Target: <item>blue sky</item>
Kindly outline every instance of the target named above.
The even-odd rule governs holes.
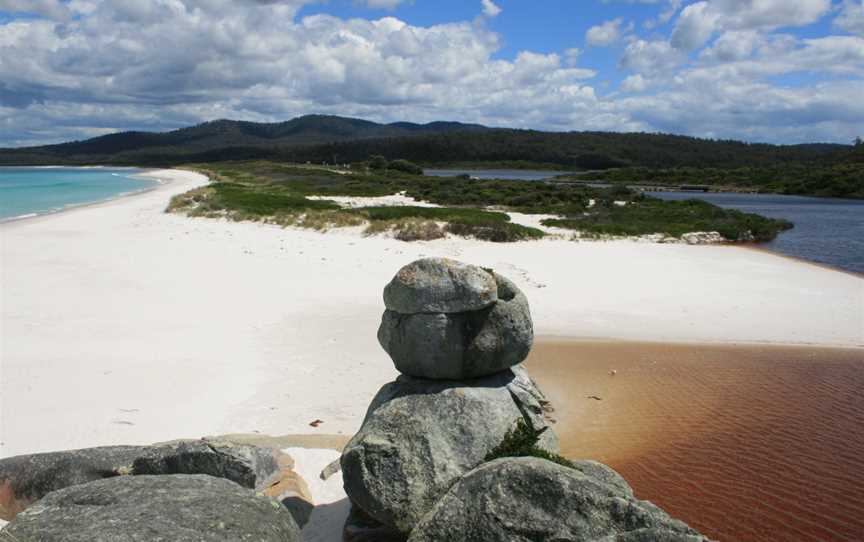
[[[166,130],[219,118],[277,121],[308,113],[340,114],[385,122],[455,120],[499,126],[559,130],[663,131],[706,137],[789,143],[820,141],[847,142],[864,133],[864,0],[326,0],[147,0],[0,0],[0,146],[25,146],[85,138],[121,130]]]

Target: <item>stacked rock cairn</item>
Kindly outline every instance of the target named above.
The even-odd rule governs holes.
[[[527,356],[533,343],[533,326],[526,297],[512,282],[495,271],[442,258],[421,259],[403,267],[384,289],[385,310],[378,333],[378,340],[401,374],[395,381],[384,385],[372,400],[360,430],[345,447],[341,459],[345,490],[351,502],[351,512],[345,524],[343,539],[348,542],[385,541],[566,541],[590,540],[619,541],[702,541],[704,537],[647,501],[638,501],[625,481],[612,469],[594,461],[551,461],[558,451],[558,441],[544,414],[545,398],[520,364]],[[491,458],[491,454],[520,423],[532,430],[544,458],[532,456]]]

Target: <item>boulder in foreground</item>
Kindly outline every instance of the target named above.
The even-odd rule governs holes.
[[[432,507],[437,500],[460,476],[479,465],[516,424],[517,420],[525,418],[544,436],[538,445],[552,452],[557,452],[557,440],[553,432],[547,429],[540,402],[541,396],[520,366],[492,376],[463,382],[420,379],[404,376],[383,387],[372,401],[362,427],[342,452],[343,485],[352,502],[380,523],[407,534]]]
[[[582,465],[584,470],[569,468],[538,458],[523,457],[498,459],[484,464],[468,473],[449,489],[411,534],[408,542],[448,542],[452,541],[489,542],[507,541],[520,542],[601,541],[610,542],[701,542],[707,540],[685,524],[672,518],[650,502],[636,500],[624,481],[607,467],[597,464]]]
[[[11,520],[20,512],[49,493],[67,487],[125,474],[205,474],[230,480],[250,489],[263,489],[278,477],[280,469],[274,450],[223,441],[203,441],[184,441],[156,446],[114,446],[17,456],[0,460],[0,519]]]
[[[146,476],[121,476],[69,487],[49,494],[14,519],[0,533],[17,542],[151,542],[161,540],[175,542],[300,542],[300,532],[290,512],[275,500],[257,495],[231,481],[204,475],[172,475]]]

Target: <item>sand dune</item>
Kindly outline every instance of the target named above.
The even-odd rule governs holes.
[[[144,443],[207,434],[241,433],[352,433],[359,425],[370,396],[396,372],[374,338],[383,307],[381,289],[400,266],[422,256],[448,256],[491,267],[513,279],[529,296],[538,334],[656,341],[782,343],[851,346],[864,345],[864,279],[744,248],[556,241],[497,244],[457,239],[409,244],[386,238],[363,238],[357,230],[323,233],[163,214],[169,197],[206,181],[189,172],[161,171],[152,175],[172,181],[151,192],[104,204],[0,226],[2,241],[2,382],[0,386],[0,455],[117,443]],[[316,418],[324,421],[317,429],[307,425]]]

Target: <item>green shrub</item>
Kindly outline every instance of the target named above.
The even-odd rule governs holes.
[[[405,241],[430,240],[439,239],[445,237],[446,233],[437,222],[424,220],[409,219],[397,222],[394,228],[394,237],[399,240]]]
[[[407,218],[421,218],[430,220],[445,221],[459,220],[466,221],[507,223],[510,219],[506,213],[485,211],[480,209],[462,208],[410,206],[378,206],[376,207],[362,207],[354,210],[354,212],[361,214],[373,221],[384,220],[395,220]]]
[[[496,459],[510,457],[536,457],[548,460],[566,467],[575,468],[574,463],[559,455],[551,453],[537,446],[540,437],[546,429],[539,431],[535,430],[530,422],[523,417],[518,419],[515,426],[506,433],[501,443],[488,453],[484,460],[488,462]]]
[[[538,229],[510,223],[469,221],[457,220],[450,221],[445,227],[446,232],[459,236],[494,242],[513,242],[526,240],[539,239],[545,236],[543,231]]]
[[[414,175],[423,175],[423,169],[419,166],[410,161],[401,159],[391,161],[388,165],[389,169],[395,170]]]
[[[652,197],[629,201],[626,206],[618,206],[598,201],[597,205],[585,213],[574,214],[565,218],[545,219],[540,222],[545,226],[572,229],[594,234],[621,236],[633,236],[660,233],[680,238],[685,233],[701,231],[717,231],[726,239],[732,241],[744,240],[750,237],[757,241],[771,240],[780,232],[793,226],[789,221],[768,218],[735,210],[721,208],[701,200],[663,201]]]
[[[383,170],[387,169],[388,165],[388,161],[384,156],[378,155],[374,155],[369,158],[368,163],[369,168],[375,170]]]

